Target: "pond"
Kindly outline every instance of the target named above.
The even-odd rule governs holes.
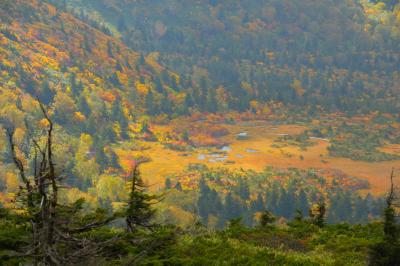
[[[231,151],[233,149],[229,146],[223,146],[220,150],[220,151],[227,152]]]
[[[198,157],[199,160],[207,160],[212,163],[219,162],[223,162],[227,160],[228,158],[229,157],[225,154],[217,153],[213,153],[211,154],[200,154]]]

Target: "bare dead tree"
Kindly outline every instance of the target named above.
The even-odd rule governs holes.
[[[394,183],[395,173],[395,171],[393,167],[390,177],[390,188],[388,194],[386,198],[386,207],[384,213],[384,228],[385,238],[388,242],[393,243],[397,242],[399,237],[400,231],[396,219],[396,206],[398,202],[397,202],[399,198],[396,189],[397,189]]]
[[[40,141],[30,136],[30,140],[33,145],[33,165],[31,170],[32,174],[28,173],[23,161],[17,154],[17,146],[14,140],[15,129],[10,126],[6,130],[10,147],[12,159],[19,173],[22,185],[20,194],[25,196],[21,199],[22,207],[28,214],[29,220],[32,230],[32,239],[30,245],[23,250],[18,256],[23,256],[32,258],[35,265],[66,265],[81,261],[82,258],[86,258],[99,256],[114,239],[97,242],[84,237],[80,237],[80,235],[108,224],[117,218],[116,216],[98,215],[86,220],[85,223],[80,223],[79,213],[82,209],[83,201],[79,201],[71,206],[67,206],[59,204],[58,199],[58,194],[61,183],[62,177],[56,170],[53,153],[53,137],[54,125],[47,112],[46,108],[39,101],[39,105],[44,117],[48,123],[48,127],[45,134],[45,141]]]
[[[15,130],[11,127],[7,129],[7,134],[13,161],[19,173],[24,188],[21,194],[26,193],[26,200],[27,210],[31,217],[30,221],[32,226],[33,236],[31,246],[26,255],[32,255],[35,259],[35,264],[39,263],[39,257],[41,257],[40,262],[47,264],[60,264],[53,253],[54,235],[54,228],[56,216],[56,208],[58,199],[57,194],[58,190],[57,183],[59,179],[56,174],[52,154],[52,141],[53,123],[48,116],[44,107],[40,102],[40,107],[44,116],[50,125],[47,130],[45,148],[41,147],[38,141],[32,138],[34,144],[33,173],[33,178],[29,177],[22,161],[18,156],[16,150],[16,145],[14,141],[14,136]]]
[[[393,208],[391,207],[397,208],[399,207],[399,203],[398,202],[399,198],[398,193],[398,189],[396,185],[395,184],[395,170],[393,167],[391,172],[390,179],[390,186],[388,194],[386,198],[386,204],[388,208]]]
[[[12,159],[15,165],[19,172],[20,177],[24,185],[27,192],[27,199],[28,207],[33,207],[33,202],[32,193],[33,191],[32,186],[30,181],[27,177],[25,172],[25,168],[22,162],[18,157],[16,153],[16,146],[14,142],[13,138],[15,131],[14,127],[10,127],[6,129],[6,131],[7,135],[10,146],[10,148]]]

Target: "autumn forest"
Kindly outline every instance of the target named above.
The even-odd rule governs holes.
[[[400,265],[400,53],[400,2],[396,0],[253,0],[243,1],[221,0],[0,0],[0,265],[382,265],[393,266]]]

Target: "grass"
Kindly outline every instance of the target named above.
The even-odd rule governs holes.
[[[228,157],[229,163],[225,162],[210,162],[207,160],[198,160],[199,154],[207,154],[217,150],[215,149],[198,148],[190,152],[183,152],[171,150],[158,143],[142,143],[150,148],[141,152],[153,161],[143,165],[142,170],[143,177],[157,190],[164,185],[165,177],[172,174],[181,172],[187,168],[189,164],[197,163],[201,163],[211,167],[225,167],[229,169],[252,169],[257,171],[261,171],[267,166],[271,165],[278,168],[295,168],[306,169],[310,168],[323,169],[337,169],[350,176],[354,176],[368,180],[371,186],[370,191],[375,194],[381,194],[388,190],[388,176],[393,167],[400,167],[400,161],[369,162],[355,161],[345,158],[330,157],[327,150],[329,142],[316,139],[312,140],[315,144],[307,148],[307,150],[303,150],[296,146],[276,147],[270,147],[281,134],[297,135],[308,129],[304,126],[294,125],[286,125],[274,126],[265,122],[247,122],[242,124],[230,125],[225,125],[230,134],[221,138],[221,141],[230,143],[231,151],[228,152]],[[248,132],[249,136],[249,140],[237,140],[235,135],[241,132]],[[256,152],[248,152],[249,148]],[[165,125],[162,130],[166,130]]]

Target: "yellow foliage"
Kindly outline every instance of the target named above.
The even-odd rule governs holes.
[[[121,135],[121,128],[119,123],[117,121],[115,124],[114,122],[113,129],[114,131],[117,136],[120,137]]]
[[[92,137],[88,134],[84,134],[86,133],[82,134],[81,134],[80,138],[80,142],[81,146],[82,144],[87,148],[85,149],[89,149],[91,145],[92,147],[93,142]]]
[[[86,120],[86,119],[85,115],[80,112],[75,112],[74,115],[74,117],[76,120],[81,122]]]
[[[120,84],[124,84],[125,86],[128,82],[128,76],[125,74],[119,71],[116,71],[116,75]]]
[[[77,109],[75,102],[69,95],[59,90],[56,95],[54,99],[54,103],[53,106],[55,111],[56,109],[60,116],[62,116],[62,119],[69,119],[73,118],[73,115]]]
[[[320,121],[315,119],[313,119],[311,123],[314,125],[319,125],[320,123]]]
[[[30,95],[26,94],[21,96],[21,103],[22,109],[26,112],[31,113],[31,114],[38,110],[37,107],[38,109],[37,101],[34,100]]]
[[[258,109],[259,105],[258,101],[254,100],[253,99],[250,103],[251,108],[255,109],[256,111]]]
[[[25,135],[25,131],[21,128],[16,128],[14,134],[14,139],[16,143],[23,143]]]
[[[18,178],[16,174],[11,172],[7,172],[5,177],[7,189],[8,193],[15,193],[19,191],[19,182]]]
[[[18,215],[27,215],[28,214],[27,210],[22,209],[19,209],[15,210],[15,213]]]
[[[57,14],[57,10],[53,5],[49,4],[46,5],[50,16],[56,16]]]
[[[114,212],[122,211],[126,206],[126,203],[122,202],[112,202],[112,205],[111,203]]]
[[[15,68],[15,63],[7,60],[7,59],[4,58],[2,61],[2,64],[7,68]]]
[[[162,67],[157,61],[160,53],[158,52],[151,52],[145,59],[146,63],[150,66],[156,70],[160,72],[165,69]]]
[[[102,175],[99,180],[96,186],[97,195],[104,200],[109,200],[112,202],[120,201],[126,198],[127,194],[126,190],[125,189],[125,183],[120,177],[107,175]]]
[[[303,96],[306,91],[301,85],[301,81],[297,79],[295,79],[292,84],[292,86],[295,90],[297,95],[301,97],[302,96]]]
[[[373,7],[376,9],[380,10],[384,10],[386,6],[387,5],[383,2],[379,2]]]
[[[135,84],[135,86],[139,94],[143,96],[147,95],[149,88],[148,90],[147,86],[139,81],[136,81]]]
[[[246,82],[242,82],[241,87],[242,85],[243,89],[245,89],[249,94],[253,94],[253,89],[250,84]]]
[[[271,109],[266,105],[265,105],[262,112],[265,114],[267,114],[271,113]]]
[[[39,121],[39,125],[43,128],[46,128],[50,125],[47,119],[42,119]]]
[[[1,110],[0,108],[0,118],[4,118],[9,121],[14,125],[18,127],[22,127],[24,124],[24,113],[15,106],[15,104],[6,104],[3,106],[2,107],[0,103]],[[7,95],[2,95],[2,97],[7,97]]]

